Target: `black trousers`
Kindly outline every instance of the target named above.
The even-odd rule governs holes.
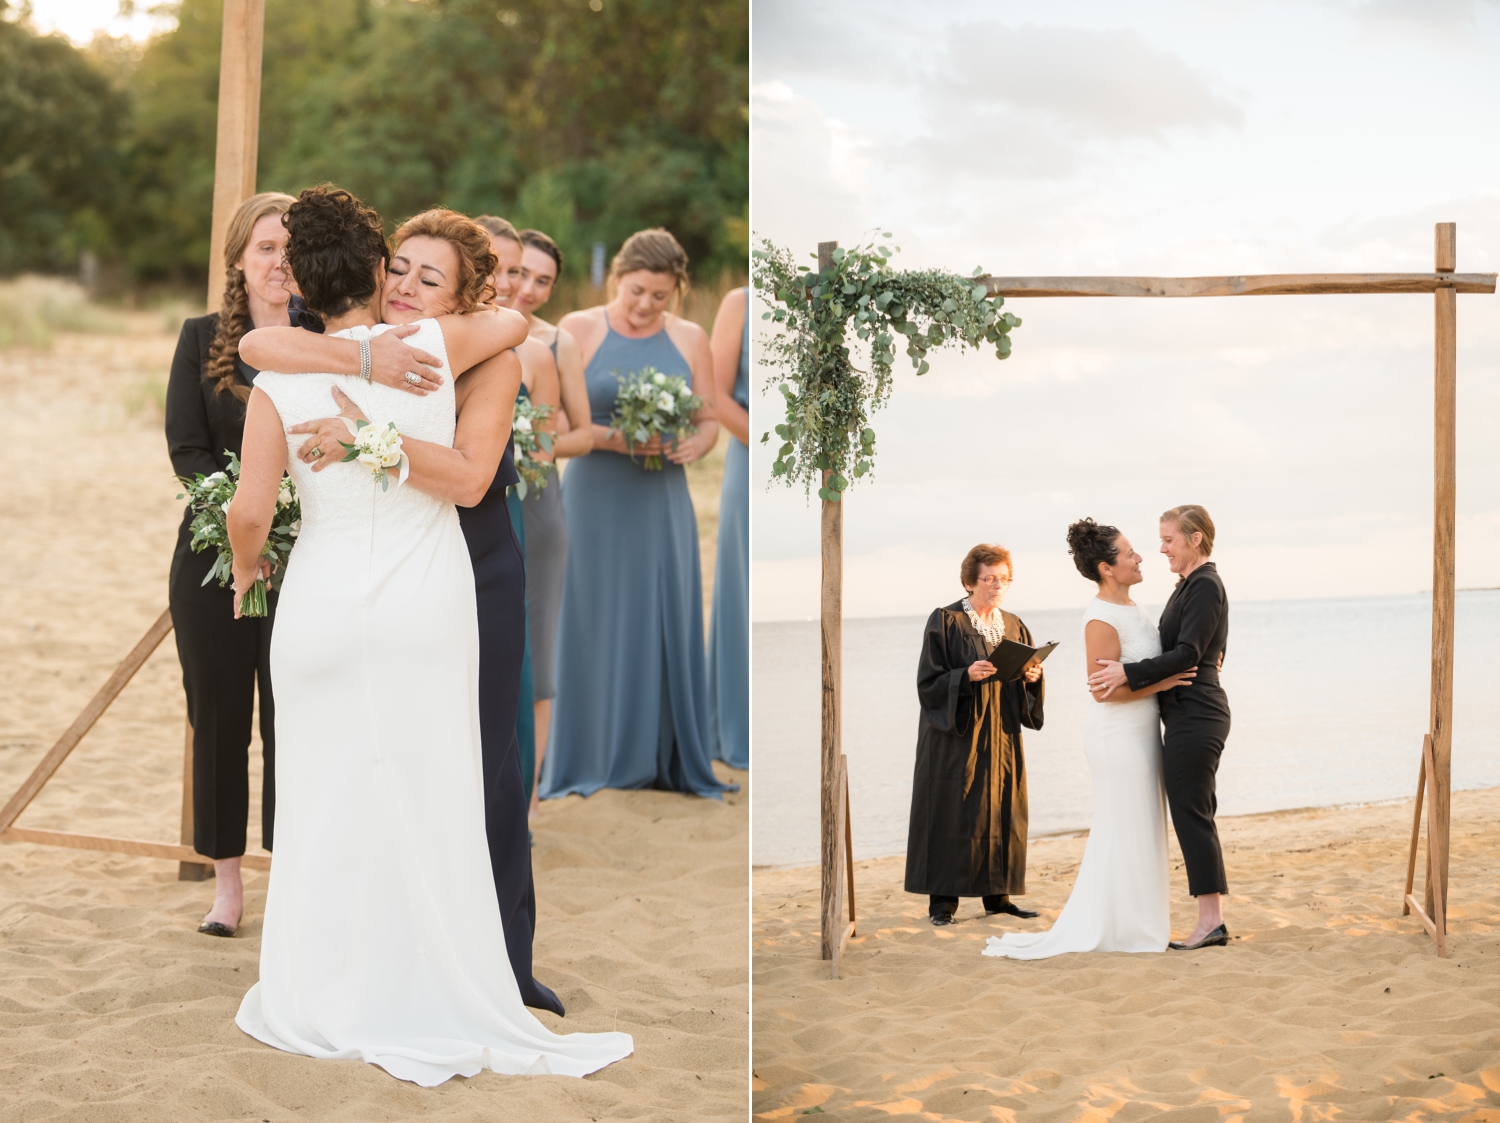
[[[949,896],[929,895],[929,915],[934,916],[955,913],[958,907],[960,898],[956,896]],[[998,911],[1000,906],[1008,899],[1008,894],[990,894],[982,896],[983,907],[988,912]]]
[[[1228,892],[1220,840],[1216,828],[1216,771],[1230,731],[1230,710],[1223,689],[1214,681],[1204,682],[1201,676],[1192,686],[1162,694],[1163,742],[1163,774],[1168,805],[1183,857],[1191,896]]]
[[[475,576],[480,648],[479,705],[487,841],[508,955],[524,1004],[562,1014],[565,1010],[554,992],[534,979],[532,967],[536,906],[527,820],[529,803],[521,768],[516,726],[520,703],[520,682],[526,635],[525,574],[521,549],[510,522],[503,487],[495,487],[475,508],[458,508]]]
[[[276,602],[274,589],[268,596],[268,617],[233,619],[233,588],[201,583],[213,564],[214,552],[191,553],[185,519],[170,570],[169,600],[194,743],[193,780],[194,849],[214,859],[237,857],[245,854],[249,795],[248,760],[256,687],[260,696],[260,727],[264,764],[261,837],[264,849],[272,850],[275,802],[274,771],[275,747],[274,702],[270,672],[270,645]]]

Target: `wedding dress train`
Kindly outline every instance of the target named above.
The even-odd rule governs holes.
[[[1017,959],[1041,959],[1072,952],[1165,952],[1170,934],[1169,879],[1158,701],[1155,695],[1127,702],[1089,702],[1085,724],[1085,748],[1092,779],[1093,817],[1085,852],[1072,893],[1052,929],[1041,933],[1011,933],[989,939],[982,954]],[[1084,624],[1099,619],[1115,628],[1121,640],[1121,662],[1134,662],[1161,654],[1158,631],[1138,606],[1114,604],[1095,598],[1084,613]]]
[[[259,980],[245,996],[235,1022],[267,1045],[312,1057],[362,1059],[425,1087],[482,1071],[583,1076],[632,1053],[632,1038],[623,1032],[555,1035],[524,1007],[507,955],[486,840],[478,710],[478,641],[473,570],[454,506],[404,485],[383,491],[360,463],[334,464],[316,474],[294,455],[303,437],[290,437],[289,466],[302,503],[302,529],[282,584],[270,658],[277,687],[278,783],[275,854],[265,905]],[[255,386],[270,396],[285,427],[335,412],[329,388],[338,386],[379,426],[392,421],[409,437],[451,445],[455,429],[454,392],[440,326],[425,319],[408,343],[444,359],[442,388],[422,398],[345,376],[259,374]],[[382,325],[337,333],[347,338],[370,338]]]

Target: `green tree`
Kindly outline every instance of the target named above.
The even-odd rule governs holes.
[[[26,269],[55,271],[73,266],[81,249],[106,250],[109,238],[108,217],[112,211],[118,172],[117,142],[126,113],[126,101],[111,85],[107,77],[63,36],[39,36],[29,25],[24,8],[13,19],[6,3],[0,0],[0,275]]]

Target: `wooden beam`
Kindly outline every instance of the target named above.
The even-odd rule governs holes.
[[[42,759],[0,812],[0,833],[11,826],[124,687],[172,629],[171,610],[165,610],[116,669],[62,736]]]
[[[223,10],[212,223],[206,306],[211,313],[219,308],[224,286],[223,251],[227,226],[237,206],[256,191],[257,159],[265,0],[224,0]]]
[[[841,934],[838,884],[840,875],[838,856],[837,780],[841,753],[842,524],[843,502],[821,502],[821,669],[822,691],[821,718],[821,788],[820,811],[821,847],[821,956],[825,961],[836,958]],[[818,245],[819,272],[831,272],[837,242],[823,242]],[[825,488],[832,473],[824,472]]]
[[[206,863],[212,868],[212,859],[196,852],[189,846],[67,832],[11,827],[0,833],[0,839],[11,841],[167,859],[201,865]],[[242,857],[242,868],[269,870],[271,865],[271,855],[247,854]]]
[[[1176,298],[1251,295],[1277,295],[1362,293],[1430,293],[1442,290],[1464,293],[1492,293],[1496,291],[1496,274],[1460,274],[1452,273],[1423,274],[1302,274],[1176,278],[1150,277],[978,277],[990,294],[1011,297],[1163,297]]]
[[[1456,489],[1456,288],[1439,288],[1435,294],[1434,447],[1434,503],[1430,723],[1432,746],[1429,846],[1432,862],[1426,897],[1429,915],[1441,931],[1446,931],[1446,903],[1448,896],[1454,653]],[[1436,264],[1439,271],[1454,269],[1456,254],[1456,224],[1444,223],[1436,227]],[[1439,272],[1438,276],[1458,276],[1451,272]]]

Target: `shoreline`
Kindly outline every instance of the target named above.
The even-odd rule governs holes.
[[[819,956],[820,890],[817,869],[756,870],[753,877],[754,1117],[787,1121],[815,1108],[840,1119],[881,1119],[896,1114],[963,1120],[1138,1119],[1178,1110],[1213,1119],[1500,1119],[1500,787],[1453,793],[1448,959],[1413,917],[1400,915],[1413,801],[1260,813],[1219,820],[1231,886],[1224,907],[1232,945],[1190,953],[1066,955],[1043,961],[1009,961],[980,955],[988,936],[1049,928],[1069,896],[1086,843],[1082,836],[1053,836],[1031,850],[1024,904],[1042,913],[1035,921],[984,917],[978,900],[963,900],[955,924],[935,929],[926,920],[926,899],[903,889],[903,858],[855,862],[858,931],[845,950],[838,982]],[[1189,931],[1197,911],[1184,885],[1175,837],[1169,832],[1174,936]]]

